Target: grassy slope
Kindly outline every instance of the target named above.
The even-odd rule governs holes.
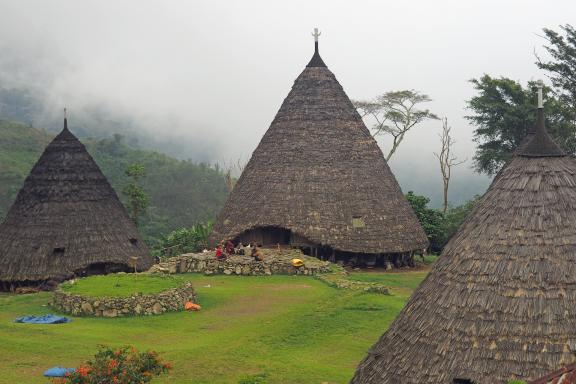
[[[175,159],[157,152],[130,148],[118,137],[114,139],[96,140],[83,140],[92,155],[120,197],[123,198],[121,191],[127,180],[124,173],[129,164],[136,162],[143,164],[147,171],[147,175],[143,181],[144,187],[151,197],[150,215],[143,220],[142,231],[147,238],[155,237],[181,227],[187,227],[197,222],[214,218],[222,206],[228,194],[223,174],[205,165]],[[4,217],[30,170],[52,138],[40,130],[18,123],[0,120],[0,221]]]
[[[17,123],[0,120],[0,218],[3,218],[21,186],[26,176],[37,159],[45,146],[52,138],[41,131]]]
[[[43,314],[51,311],[45,305],[50,299],[50,293],[22,296],[0,295],[0,372],[0,383],[24,382],[31,383],[46,383],[41,376],[43,370],[54,365],[74,366],[92,356],[98,344],[117,346],[130,344],[142,349],[155,349],[176,366],[171,374],[159,380],[158,383],[235,383],[246,375],[267,374],[267,383],[343,383],[349,380],[357,364],[402,308],[412,288],[423,278],[424,273],[405,273],[402,285],[398,280],[391,296],[334,289],[313,278],[301,276],[279,276],[253,277],[182,275],[195,283],[203,310],[197,313],[173,313],[155,317],[115,319],[77,318],[67,325],[25,325],[11,323],[15,317],[26,314]],[[381,280],[397,279],[398,274],[386,274]]]

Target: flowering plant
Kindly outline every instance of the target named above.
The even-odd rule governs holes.
[[[124,347],[117,349],[113,349],[105,346],[101,346],[94,359],[83,364],[76,368],[76,372],[67,374],[64,378],[55,380],[55,383],[70,384],[102,384],[106,383],[133,384],[149,383],[153,377],[169,372],[173,367],[168,363],[162,362],[159,358],[157,353],[153,351],[139,352],[134,347]]]

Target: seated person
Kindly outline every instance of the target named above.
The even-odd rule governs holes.
[[[234,254],[234,245],[229,239],[226,243],[225,247],[225,251],[228,256]]]
[[[256,261],[263,261],[263,254],[261,250],[257,246],[253,246],[255,247],[252,247],[251,255],[254,259]]]
[[[221,245],[218,245],[216,249],[216,259],[225,259],[225,255],[223,254]]]

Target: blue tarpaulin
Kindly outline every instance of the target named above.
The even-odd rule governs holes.
[[[64,377],[67,373],[71,373],[75,372],[75,368],[70,368],[54,367],[45,371],[44,374],[45,377]]]
[[[52,313],[47,315],[39,316],[23,316],[18,318],[13,321],[19,323],[44,324],[56,324],[67,323],[71,321],[71,320],[65,317],[53,315]]]

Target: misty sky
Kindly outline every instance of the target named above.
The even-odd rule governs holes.
[[[454,151],[459,157],[469,159],[473,156],[472,128],[464,119],[466,102],[474,93],[468,80],[486,73],[524,81],[545,77],[534,65],[534,50],[544,56],[542,29],[572,22],[569,17],[576,14],[576,2],[572,1],[327,1],[214,1],[174,1],[0,0],[0,87],[31,87],[44,97],[48,106],[58,113],[65,104],[72,115],[86,106],[101,105],[126,113],[137,121],[142,129],[182,142],[191,141],[189,157],[195,159],[199,144],[215,161],[230,162],[248,158],[272,120],[295,79],[304,68],[313,53],[312,28],[321,29],[320,53],[352,99],[368,99],[387,91],[413,88],[431,96],[435,100],[427,106],[437,114],[448,118],[457,142]],[[438,172],[432,152],[438,149],[440,122],[431,122],[418,127],[409,133],[391,164],[393,170],[408,169],[404,179]],[[471,173],[469,160],[455,175]],[[387,137],[378,140],[385,151],[388,147]]]

